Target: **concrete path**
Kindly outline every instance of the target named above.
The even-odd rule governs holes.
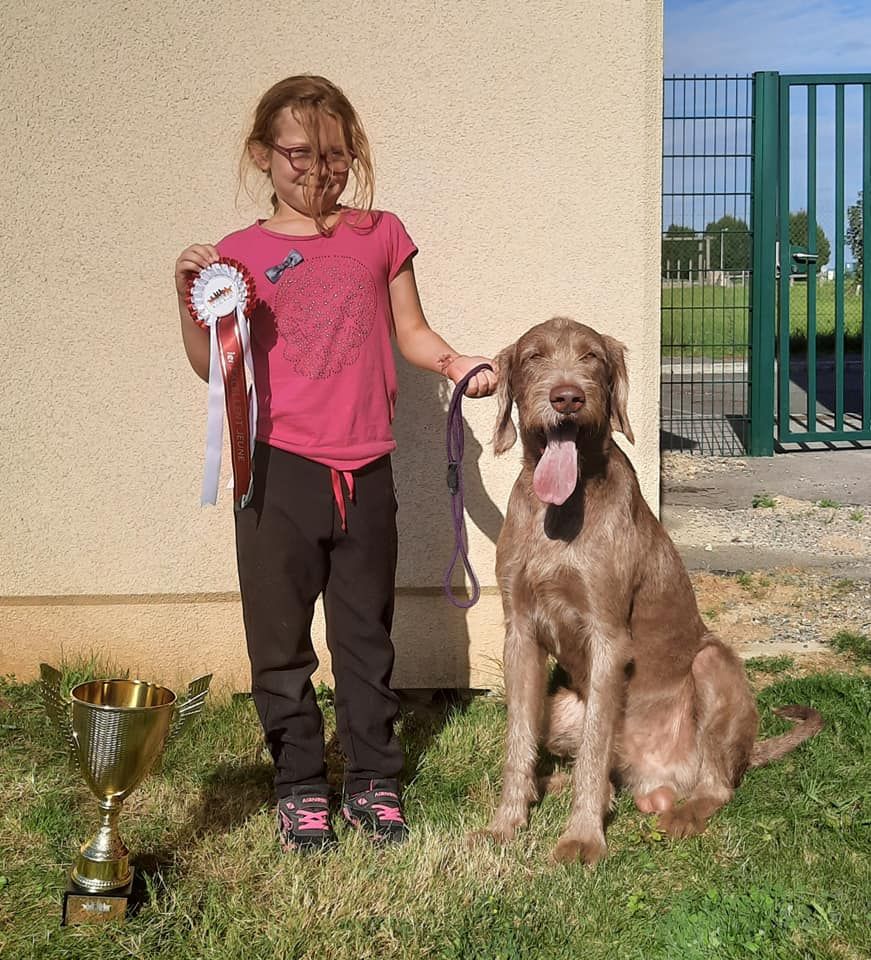
[[[871,450],[850,450],[787,453],[768,458],[717,459],[665,454],[663,462],[662,519],[689,569],[733,571],[796,567],[831,570],[833,574],[871,579]],[[754,497],[765,493],[781,502],[774,509],[753,508]],[[820,501],[838,504],[839,508],[817,508]]]

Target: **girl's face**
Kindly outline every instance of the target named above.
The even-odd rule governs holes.
[[[284,107],[276,117],[273,128],[273,148],[252,149],[252,154],[258,167],[270,176],[278,202],[309,218],[316,212],[311,205],[316,205],[324,215],[333,210],[347,184],[349,157],[345,148],[340,123],[334,118],[325,115],[321,124],[321,143],[311,144],[303,127],[293,112],[292,107]]]

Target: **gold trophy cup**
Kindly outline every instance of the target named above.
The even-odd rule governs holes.
[[[129,863],[129,852],[119,834],[117,824],[123,802],[147,774],[169,740],[175,738],[202,708],[213,675],[209,674],[192,681],[183,702],[168,688],[139,680],[101,679],[80,683],[71,690],[69,702],[61,698],[61,674],[46,663],[40,665],[42,693],[46,711],[63,736],[71,754],[99,802],[101,821],[97,834],[81,848],[71,872],[64,898],[63,924],[96,922],[124,916],[133,887],[133,870]]]

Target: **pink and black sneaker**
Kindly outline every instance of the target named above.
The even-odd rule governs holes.
[[[337,838],[329,820],[329,799],[326,787],[317,785],[300,785],[293,788],[289,795],[280,799],[277,806],[278,831],[282,850],[307,853],[325,850],[337,844]]]
[[[400,843],[405,841],[409,834],[409,829],[405,821],[395,780],[371,780],[369,784],[369,789],[345,795],[342,806],[342,816],[348,823],[370,835],[375,843]]]

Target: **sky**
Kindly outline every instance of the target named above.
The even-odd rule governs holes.
[[[722,73],[747,74],[761,70],[774,70],[784,73],[836,72],[871,73],[871,0],[665,0],[665,75]]]
[[[747,75],[764,69],[784,73],[871,73],[871,0],[665,0],[664,75]],[[834,234],[834,88],[821,86],[818,90],[817,195],[818,221],[832,241]],[[806,166],[806,93],[801,87],[793,91],[790,107],[791,139],[790,210],[807,207]],[[862,127],[860,87],[851,87],[845,94],[845,206],[854,203],[861,185]],[[853,259],[849,248],[844,252],[848,262]],[[871,131],[864,131],[864,138],[871,137]]]

